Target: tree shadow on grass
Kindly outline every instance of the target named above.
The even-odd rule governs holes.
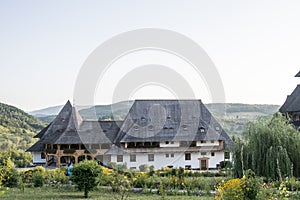
[[[74,194],[69,195],[71,194],[65,194],[61,195],[58,195],[59,198],[63,199],[88,199],[92,197],[90,196],[87,198],[86,198],[82,195]]]

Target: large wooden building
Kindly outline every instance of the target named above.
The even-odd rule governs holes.
[[[40,140],[27,150],[33,153],[34,163],[50,165],[54,162],[58,167],[70,161],[77,163],[85,159],[97,159],[101,164],[108,165],[110,162],[119,164],[126,163],[128,168],[134,169],[143,164],[153,165],[156,168],[167,167],[181,167],[205,170],[218,168],[221,162],[227,160],[231,161],[231,155],[230,151],[233,145],[232,140],[200,100],[135,100],[124,121],[87,121],[83,120],[78,112],[68,101],[54,120],[45,128],[35,136]]]
[[[298,131],[300,127],[300,85],[297,85],[296,87],[291,94],[287,96],[286,100],[279,110],[282,114],[287,115],[291,118],[291,123],[294,124],[295,127]],[[294,76],[296,77],[300,77],[300,71]]]

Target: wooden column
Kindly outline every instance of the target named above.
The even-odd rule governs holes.
[[[48,156],[46,152],[45,156],[46,160],[46,167],[48,167]]]
[[[60,167],[60,157],[61,156],[57,155],[57,160],[56,167]]]

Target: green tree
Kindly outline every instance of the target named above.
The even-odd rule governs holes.
[[[280,114],[276,114],[270,119],[259,118],[256,123],[249,123],[247,128],[243,135],[245,140],[236,139],[234,158],[234,175],[237,177],[242,177],[244,170],[251,169],[259,176],[263,176],[271,180],[280,180],[284,176],[293,176],[300,177],[300,132],[298,131],[290,124],[288,119]]]
[[[97,162],[95,161],[83,161],[73,167],[72,172],[71,180],[75,183],[80,191],[84,190],[84,197],[87,198],[88,196],[88,192],[92,190],[97,186],[97,181],[96,183],[97,178],[101,173],[101,169]]]
[[[13,162],[11,160],[9,156],[9,154],[1,152],[0,153],[0,194],[3,194],[4,192],[3,188],[2,187],[8,180],[9,182],[10,176],[11,173],[10,173],[14,166],[13,167]]]

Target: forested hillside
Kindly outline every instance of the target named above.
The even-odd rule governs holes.
[[[248,122],[252,122],[256,121],[258,117],[272,117],[274,113],[278,112],[279,106],[277,105],[254,104],[247,104],[229,103],[224,104],[208,104],[206,105],[212,114],[216,117],[219,122],[223,127],[231,136],[235,135],[239,136],[242,132],[246,130],[246,126]]]
[[[0,149],[3,150],[20,149],[24,150],[28,148],[35,140],[33,138],[34,135],[46,125],[36,118],[17,108],[6,104],[0,103]]]

